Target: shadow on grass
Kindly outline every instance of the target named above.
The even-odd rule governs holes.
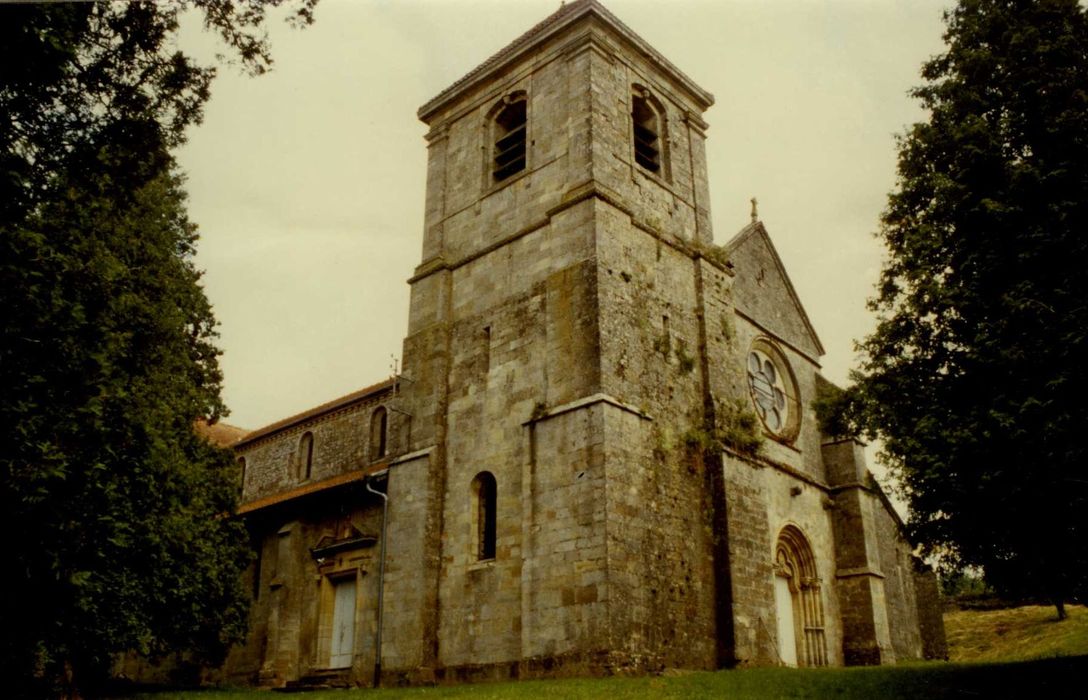
[[[298,697],[307,700],[347,700],[351,698],[382,700],[469,698],[476,700],[539,698],[629,700],[640,698],[725,698],[729,700],[805,699],[890,700],[923,698],[930,700],[977,698],[1035,698],[1043,699],[1083,697],[1084,678],[1088,677],[1088,655],[1009,663],[961,664],[935,662],[871,668],[793,669],[769,668],[713,672],[678,673],[661,676],[564,679],[418,688],[341,691],[322,691],[292,695],[252,690],[209,690],[186,692],[165,692],[130,695],[147,700],[239,700],[252,697],[264,699]]]
[[[733,673],[735,677],[717,687],[703,685],[698,679],[692,678],[695,686],[664,697],[709,697],[729,692],[729,698],[797,698],[890,699],[1037,698],[1041,699],[1081,697],[1088,667],[1088,656],[1082,656],[1009,663],[977,664],[921,663],[890,667],[810,670],[758,669]],[[711,674],[715,679],[730,672]]]

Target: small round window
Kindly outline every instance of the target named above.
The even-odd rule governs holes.
[[[747,370],[750,392],[756,412],[769,432],[780,438],[789,439],[795,437],[799,423],[796,394],[792,377],[782,357],[764,341],[758,341],[748,353]]]

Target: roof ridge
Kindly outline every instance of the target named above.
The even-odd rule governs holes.
[[[429,110],[428,108],[437,103],[469,81],[507,57],[519,46],[540,33],[563,17],[584,5],[596,4],[595,0],[577,0],[569,5],[561,3],[559,9],[549,15],[525,32],[506,45],[439,93],[419,108],[417,114],[421,119]]]
[[[618,33],[653,61],[659,63],[667,72],[671,72],[681,86],[708,106],[714,103],[714,96],[703,89],[646,41],[618,18],[597,0],[576,0],[568,4],[561,4],[558,10],[549,15],[421,106],[417,112],[418,118],[425,121],[452,95],[530,45],[533,40],[564,20],[594,13],[611,24]]]
[[[307,419],[322,415],[338,408],[348,405],[392,386],[396,382],[395,378],[389,378],[382,381],[344,395],[274,422],[248,433],[235,443],[235,447],[252,442],[259,438],[263,437],[302,422]]]
[[[757,234],[761,234],[771,253],[773,261],[785,283],[786,291],[800,315],[803,324],[810,335],[820,356],[826,354],[825,349],[797,292],[773,241],[762,221],[758,220],[750,223],[740,230],[726,245],[727,252],[731,253],[737,249],[750,237]]]

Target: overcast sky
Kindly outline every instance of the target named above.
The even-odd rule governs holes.
[[[391,355],[400,356],[408,312],[408,278],[420,260],[426,159],[425,126],[414,117],[418,107],[560,6],[557,0],[321,0],[314,25],[300,32],[276,21],[269,28],[276,65],[272,73],[255,79],[221,68],[203,124],[194,129],[179,158],[188,175],[189,210],[202,235],[197,261],[220,326],[228,422],[251,430],[390,376]],[[873,234],[895,176],[895,135],[924,116],[907,92],[918,84],[921,62],[941,51],[941,9],[951,3],[928,0],[604,0],[611,11],[717,99],[706,115],[711,205],[716,243],[722,244],[747,223],[752,196],[828,354],[823,359],[824,375],[841,384],[856,361],[852,343],[873,328],[864,300],[872,294],[883,251]],[[192,24],[183,31],[182,48],[209,57],[215,44]]]

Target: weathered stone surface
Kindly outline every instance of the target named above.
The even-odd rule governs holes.
[[[385,684],[781,663],[778,617],[795,620],[800,663],[876,663],[939,653],[939,617],[934,617],[935,589],[916,573],[900,524],[868,476],[859,447],[822,436],[812,409],[822,350],[761,223],[749,225],[724,250],[712,245],[702,114],[713,100],[593,0],[565,7],[420,110],[430,130],[422,262],[413,274],[403,376],[251,434],[237,448],[246,465],[242,508],[259,552],[251,637],[227,662],[228,677],[271,686],[329,672],[346,629],[354,633],[346,679],[369,685],[376,659],[382,503],[364,484],[388,493],[381,660]],[[756,455],[723,445],[720,431],[731,415],[754,409],[750,356],[756,346],[774,355],[780,379],[790,429],[755,423],[763,444]],[[526,168],[500,182],[492,177],[493,115],[522,98],[526,106]],[[631,112],[635,97],[654,105],[659,151],[656,173],[636,161]],[[345,581],[356,581],[354,610],[347,628],[334,591]],[[388,417],[385,455],[372,437],[380,407]],[[312,462],[306,478],[303,435],[313,436]],[[482,486],[494,477],[493,504]]]

